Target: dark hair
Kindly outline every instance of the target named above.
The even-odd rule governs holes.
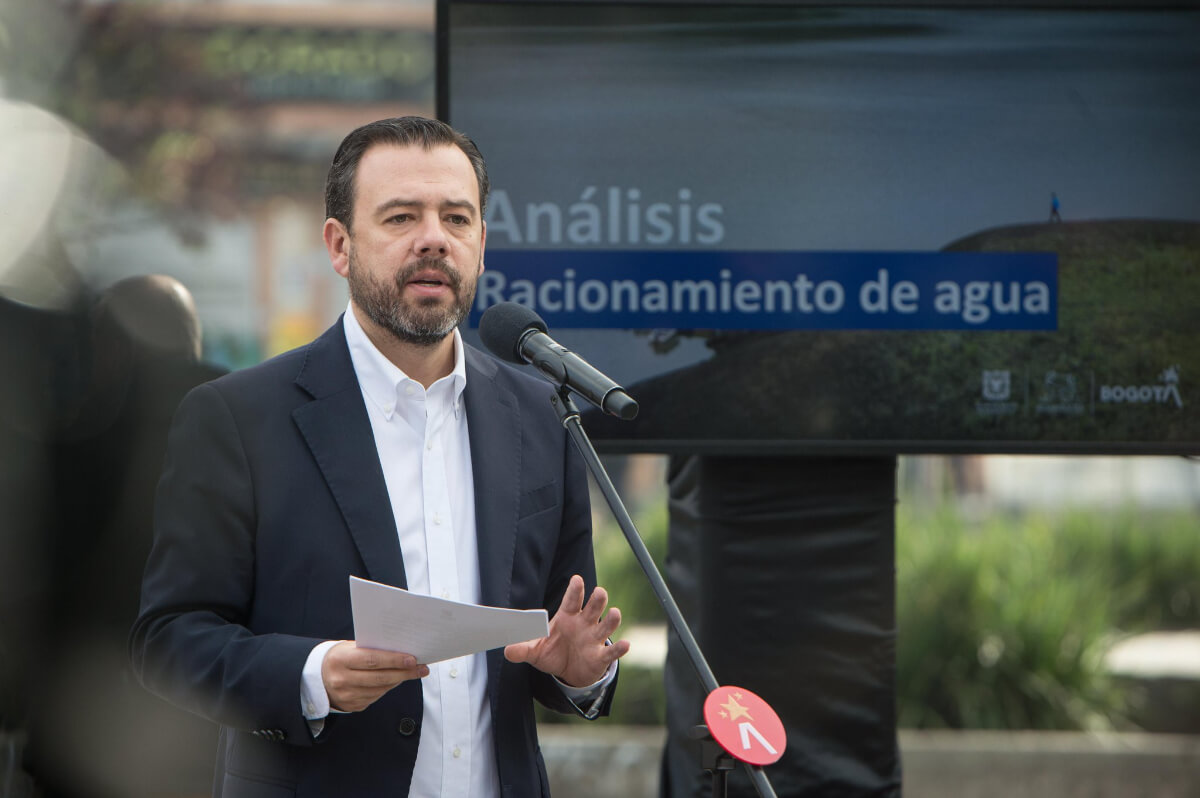
[[[374,144],[389,144],[403,146],[418,145],[427,150],[440,145],[455,145],[466,154],[474,170],[479,188],[481,214],[485,211],[490,187],[485,162],[477,147],[470,138],[438,120],[414,116],[407,116],[381,120],[361,126],[346,136],[336,152],[327,177],[325,193],[326,217],[337,219],[350,231],[354,205],[355,178],[358,165],[365,152]]]

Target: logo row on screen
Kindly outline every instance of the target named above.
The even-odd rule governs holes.
[[[1035,413],[1064,415],[1094,413],[1099,406],[1164,406],[1183,408],[1183,402],[1180,390],[1179,366],[1173,365],[1163,369],[1153,381],[1136,380],[1111,383],[1098,381],[1094,372],[1074,372],[1055,369],[1039,372],[1016,374],[1010,369],[986,369],[981,372],[979,398],[975,409],[982,415],[1010,415],[1027,408]]]

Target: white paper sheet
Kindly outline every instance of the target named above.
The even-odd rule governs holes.
[[[548,614],[545,609],[515,610],[474,605],[411,593],[403,589],[351,576],[349,580],[355,637],[358,646],[413,654],[420,664],[429,664],[510,644],[545,637],[548,633]]]

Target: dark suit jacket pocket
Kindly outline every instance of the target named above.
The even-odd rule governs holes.
[[[560,486],[558,482],[552,482],[541,487],[527,492],[521,495],[519,507],[519,519],[523,519],[529,516],[554,507],[560,504]]]
[[[284,743],[258,739],[244,732],[234,732],[227,753],[223,772],[221,798],[292,798],[296,793],[296,774],[292,759],[293,747]]]

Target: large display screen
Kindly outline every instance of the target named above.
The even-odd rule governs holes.
[[[600,448],[612,451],[1200,453],[1200,12],[1189,9],[897,5],[440,1],[438,9],[439,114],[480,144],[492,177],[485,262],[470,323],[496,301],[517,301],[537,309],[555,338],[622,383],[642,406],[633,423],[587,413],[584,423]]]

